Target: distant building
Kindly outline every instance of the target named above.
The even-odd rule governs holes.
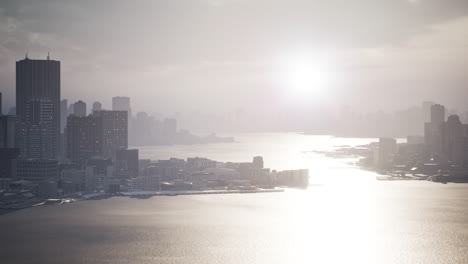
[[[60,103],[60,132],[63,133],[66,126],[66,123],[68,115],[68,100],[66,99],[62,99]]]
[[[118,96],[112,98],[112,110],[117,111],[126,111],[130,114],[128,115],[131,116],[130,113],[131,113],[130,98],[128,97],[122,97]]]
[[[452,115],[448,117],[448,121],[443,124],[442,135],[442,152],[446,158],[450,161],[454,163],[461,163],[464,158],[464,147],[463,126],[458,116],[456,115]]]
[[[74,115],[81,117],[82,117],[86,116],[87,112],[86,105],[86,103],[80,100],[73,104],[74,110]]]
[[[429,148],[430,152],[434,155],[442,152],[442,127],[445,121],[445,107],[439,104],[436,104],[431,106],[431,119],[429,123],[425,123],[425,132],[424,130],[425,143]]]
[[[259,169],[263,169],[264,167],[263,157],[259,156],[257,156],[253,158],[253,167]]]
[[[100,102],[96,101],[95,103],[94,101],[92,108],[92,112],[97,111],[101,111],[102,109],[102,104]]]
[[[48,160],[32,159],[17,159],[15,162],[16,178],[29,181],[36,182],[40,182],[45,180],[54,179],[58,178],[58,161],[53,159]]]
[[[374,166],[375,166],[382,169],[387,168],[390,164],[394,154],[397,152],[397,143],[395,139],[391,138],[380,138],[379,141],[378,148],[375,150],[374,155]]]
[[[177,133],[177,121],[176,119],[172,119],[166,118],[164,121],[162,131],[162,136],[165,144],[170,144],[174,143]]]
[[[407,143],[412,145],[419,144],[424,144],[424,137],[422,136],[407,136]]]
[[[19,149],[17,148],[0,148],[0,178],[11,178],[15,177],[14,161],[18,158],[19,154]]]
[[[51,156],[55,158],[58,154],[60,130],[60,61],[50,60],[48,56],[46,60],[32,60],[27,57],[25,59],[16,62],[16,112],[22,122],[27,122],[27,104],[32,100],[49,100],[52,105],[52,121],[51,136],[52,134]]]

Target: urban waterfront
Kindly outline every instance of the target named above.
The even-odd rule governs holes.
[[[160,196],[144,199],[121,197],[82,201],[70,204],[43,206],[17,211],[0,216],[1,233],[0,256],[2,263],[464,263],[468,262],[468,184],[444,184],[422,181],[376,181],[375,173],[361,170],[354,165],[358,157],[329,158],[315,151],[329,151],[344,146],[358,146],[378,139],[335,138],[328,136],[311,136],[294,133],[236,134],[237,143],[210,145],[144,147],[140,149],[142,158],[163,159],[171,157],[182,158],[199,156],[221,161],[246,161],[259,154],[265,158],[265,166],[278,169],[307,168],[310,173],[310,185],[307,190],[291,189],[278,193],[177,196]]]

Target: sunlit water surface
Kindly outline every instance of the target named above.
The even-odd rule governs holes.
[[[0,255],[1,263],[468,263],[468,184],[439,184],[428,182],[376,182],[374,173],[360,170],[354,166],[356,158],[340,159],[327,158],[312,151],[332,150],[343,145],[354,146],[369,143],[374,139],[349,139],[292,134],[253,134],[235,135],[238,143],[184,146],[145,147],[140,149],[140,157],[153,159],[182,158],[200,156],[222,161],[249,161],[255,155],[263,155],[267,168],[280,169],[309,168],[312,185],[306,191],[290,189],[283,193],[243,194],[160,197],[145,199],[134,199],[121,197],[63,205],[47,206],[19,211],[0,216]]]

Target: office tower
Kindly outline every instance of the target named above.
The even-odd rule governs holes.
[[[464,141],[463,130],[463,126],[460,121],[459,116],[455,115],[448,116],[448,121],[444,123],[442,129],[442,150],[445,157],[450,161],[454,163],[459,163],[463,161]]]
[[[16,178],[29,181],[36,182],[41,182],[45,180],[54,179],[58,179],[58,161],[55,159],[19,159],[14,161],[15,168],[16,172]]]
[[[54,127],[56,123],[54,119],[56,112],[57,112],[55,108],[57,105],[50,100],[40,99],[42,100],[37,99],[28,101],[25,105],[24,117],[18,124],[17,134],[18,146],[20,150],[20,158],[45,159],[51,159],[56,158],[53,147],[55,142]]]
[[[8,111],[7,115],[16,115],[16,107],[10,107],[9,111]]]
[[[102,104],[100,102],[96,101],[95,103],[94,101],[92,108],[92,112],[97,111],[103,110],[102,109]]]
[[[74,104],[74,115],[81,117],[82,117],[86,116],[87,112],[86,107],[86,103],[80,100],[75,103]]]
[[[50,60],[49,55],[46,60],[32,60],[27,57],[24,60],[16,61],[16,110],[20,120],[24,122],[27,119],[26,112],[27,103],[32,100],[48,100],[53,104],[52,123],[51,133],[52,137],[51,154],[52,157],[57,157],[59,145],[60,127],[60,61]]]
[[[116,151],[115,165],[115,169],[114,173],[116,177],[121,178],[134,178],[138,176],[139,168],[138,164],[139,160],[139,156],[138,149],[133,149],[129,150],[125,149],[121,149]]]
[[[439,104],[436,104],[431,107],[431,119],[429,123],[425,123],[425,142],[428,146],[431,154],[437,154],[442,152],[442,127],[445,121],[445,107]]]
[[[74,103],[71,103],[68,107],[68,113],[67,118],[68,116],[69,115],[74,114]]]
[[[66,138],[66,142],[67,158],[71,160],[74,163],[83,166],[85,165],[87,160],[94,156],[98,156],[102,155],[102,118],[91,115],[82,117],[74,115],[70,115],[67,119]]]
[[[106,158],[115,158],[115,152],[120,149],[128,149],[128,117],[126,111],[119,111],[101,110],[93,113],[93,116],[100,117],[102,120],[102,155]]]
[[[66,99],[62,99],[60,103],[60,132],[63,133],[64,133],[64,128],[65,128],[68,115],[68,100]]]

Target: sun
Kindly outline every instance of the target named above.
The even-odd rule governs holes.
[[[326,71],[323,70],[319,65],[312,63],[301,62],[297,62],[288,66],[287,77],[286,75],[287,80],[288,90],[293,93],[304,96],[313,95],[317,95],[324,92],[327,88],[328,80],[329,77]]]

